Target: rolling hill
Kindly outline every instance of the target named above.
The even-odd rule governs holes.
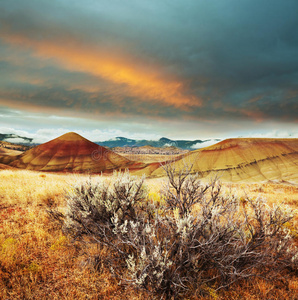
[[[23,153],[22,151],[16,150],[14,149],[20,149],[16,146],[19,146],[6,142],[2,142],[1,140],[0,145],[0,161],[1,167],[0,165],[0,170],[9,168],[8,167],[9,162],[10,163]],[[21,148],[23,147],[21,146],[20,146]]]
[[[228,139],[208,147],[190,152],[171,164],[178,170],[182,168],[185,162],[189,164],[193,164],[193,173],[197,172],[201,173],[202,177],[215,176],[217,173],[223,181],[230,181],[234,182],[241,181],[254,181],[275,180],[298,181],[298,139],[275,139],[253,138],[238,138],[234,139]],[[151,173],[151,176],[161,176],[165,175],[164,169],[159,167]]]
[[[166,155],[159,160],[173,165],[178,170],[183,168],[184,164],[193,164],[192,173],[200,173],[202,177],[206,178],[217,175],[224,181],[239,182],[253,182],[273,180],[298,182],[298,139],[275,139],[253,138],[235,138],[225,140],[211,146],[175,156]],[[6,168],[5,165],[11,167],[39,171],[93,173],[108,173],[115,169],[128,169],[137,175],[145,174],[151,177],[163,177],[165,173],[159,162],[150,157],[142,163],[136,161],[140,161],[135,154],[123,154],[125,157],[92,142],[75,133],[70,132],[46,143],[37,146],[23,153],[5,148],[0,148],[0,159],[1,169]],[[146,150],[154,151],[151,147],[145,146]]]
[[[1,157],[3,155],[8,155],[15,156],[19,155],[23,153],[22,151],[15,150],[3,147],[0,147],[0,153]]]
[[[121,168],[136,167],[138,164],[90,141],[72,131],[48,142],[35,147],[16,157],[9,165],[16,168],[40,171],[65,172],[88,172],[92,173],[105,172]]]
[[[2,148],[14,150],[20,151],[20,153],[26,151],[30,149],[30,147],[25,145],[16,144],[4,141],[0,141],[0,148]]]

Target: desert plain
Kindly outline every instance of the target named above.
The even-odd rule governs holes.
[[[90,180],[95,183],[109,182],[112,184],[117,172],[128,170],[133,176],[146,176],[145,183],[151,201],[161,201],[160,192],[167,180],[163,166],[170,165],[177,170],[181,170],[185,164],[191,164],[193,169],[192,173],[197,174],[205,184],[216,175],[222,183],[223,191],[235,195],[239,201],[245,202],[246,197],[253,199],[260,197],[266,200],[268,206],[272,207],[277,205],[298,212],[298,140],[294,139],[232,139],[223,141],[208,147],[177,155],[153,154],[147,159],[145,153],[122,156],[110,150],[99,146],[74,133],[70,133],[53,140],[25,151],[14,150],[1,146],[0,196],[0,299],[148,299],[153,296],[144,291],[136,290],[119,282],[103,264],[97,270],[88,265],[88,258],[95,253],[101,255],[103,262],[107,254],[106,249],[97,245],[85,247],[65,234],[61,225],[50,217],[49,210],[54,209],[62,212],[66,209],[67,195],[71,190],[73,185]],[[207,286],[203,292],[194,291],[190,299],[297,299],[298,291],[298,280],[297,273],[289,271],[281,275],[283,280],[272,281],[257,276],[234,284],[228,289],[217,290]],[[286,225],[290,235],[298,242],[298,213]]]

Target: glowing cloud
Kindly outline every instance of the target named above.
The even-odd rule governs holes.
[[[37,40],[16,34],[4,34],[3,38],[5,42],[15,45],[32,49],[34,54],[44,59],[53,59],[68,70],[84,72],[107,80],[121,87],[123,93],[123,97],[135,97],[143,101],[154,101],[161,102],[167,105],[171,105],[184,110],[188,110],[192,107],[198,107],[202,105],[202,100],[197,97],[188,94],[185,82],[180,81],[172,78],[168,78],[158,69],[147,68],[144,63],[123,55],[108,53],[97,48],[80,45],[74,40]]]

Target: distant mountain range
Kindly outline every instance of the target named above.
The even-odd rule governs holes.
[[[186,150],[192,150],[208,146],[209,145],[214,144],[222,140],[218,139],[196,140],[173,140],[163,137],[156,141],[152,140],[140,140],[130,139],[122,137],[118,137],[107,141],[99,142],[95,142],[96,144],[111,148],[118,147],[136,147],[149,146],[161,148],[166,147],[175,147],[180,148]]]
[[[174,140],[163,137],[158,140],[139,140],[131,139],[123,137],[115,137],[117,138],[106,141],[95,141],[96,144],[102,146],[111,148],[118,147],[136,147],[149,146],[161,148],[166,147],[170,147],[172,146],[186,150],[193,150],[205,147],[216,143],[222,140],[218,139],[196,140]],[[35,146],[39,144],[33,142],[32,138],[25,137],[14,134],[0,134],[0,141],[7,141],[11,143],[20,144],[30,146]]]

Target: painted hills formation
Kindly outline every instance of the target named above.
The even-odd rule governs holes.
[[[16,168],[40,171],[67,172],[84,172],[97,173],[110,171],[114,169],[127,168],[133,168],[139,165],[138,164],[113,152],[90,141],[75,133],[70,132],[48,142],[35,147],[27,151],[20,155],[5,160],[2,155],[2,162],[0,159],[0,163],[7,163],[11,166]]]
[[[253,138],[237,138],[225,140],[211,146],[189,152],[176,157],[172,161],[170,157],[164,163],[172,164],[178,170],[184,167],[184,163],[193,164],[192,173],[199,172],[203,178],[219,175],[221,180],[234,182],[245,181],[253,182],[271,180],[280,180],[298,182],[298,139],[275,139]],[[15,151],[10,149],[0,148],[0,169],[15,168],[34,170],[39,171],[93,173],[103,172],[108,173],[115,169],[128,169],[134,174],[140,175],[145,174],[154,177],[160,177],[166,175],[159,162],[149,163],[142,163],[133,161],[97,144],[90,141],[75,133],[68,133],[24,152]]]
[[[193,165],[193,172],[197,172],[201,173],[203,177],[213,176],[217,173],[223,181],[254,181],[275,180],[298,181],[298,139],[276,139],[254,138],[237,138],[233,139],[228,139],[211,146],[190,152],[171,164],[177,169],[181,169],[185,162]],[[165,174],[163,169],[159,167],[150,174],[153,176],[162,176]]]
[[[15,150],[9,146],[14,146],[14,145],[7,142],[0,142],[0,170],[3,169],[7,169],[12,168],[7,165],[14,160],[17,156],[22,154],[23,152],[21,151]]]

